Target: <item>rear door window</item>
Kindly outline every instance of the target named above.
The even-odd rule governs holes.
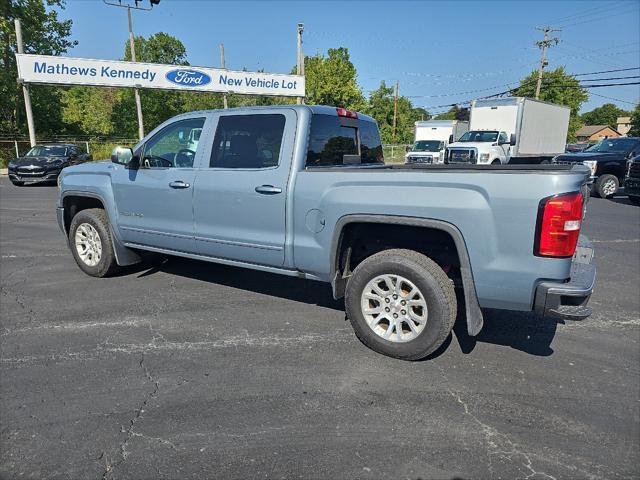
[[[331,115],[315,114],[312,118],[306,165],[310,167],[384,163],[382,148],[377,126],[374,122],[363,120],[358,120]]]
[[[276,167],[279,163],[279,159],[285,124],[285,116],[281,114],[249,114],[247,115],[225,115],[220,117],[216,131],[210,161],[210,168],[265,168]]]

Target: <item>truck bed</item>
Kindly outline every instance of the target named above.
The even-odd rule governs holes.
[[[555,164],[524,164],[492,165],[460,164],[386,164],[384,165],[362,166],[315,167],[307,167],[306,170],[311,171],[350,171],[359,170],[387,172],[390,170],[395,171],[433,171],[444,172],[448,171],[459,172],[485,172],[490,171],[504,173],[518,173],[553,174],[574,173],[582,169],[587,174],[588,168],[581,165]]]

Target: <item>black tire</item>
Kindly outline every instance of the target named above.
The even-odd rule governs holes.
[[[99,277],[109,276],[117,271],[118,267],[116,261],[110,234],[108,218],[106,212],[102,209],[95,208],[82,210],[73,217],[69,230],[69,245],[75,260],[81,270],[90,276]],[[95,266],[89,265],[83,261],[79,254],[75,239],[76,233],[79,227],[85,223],[89,224],[97,231],[100,241],[102,249],[100,259]]]
[[[24,185],[24,182],[11,180],[11,182],[14,186],[18,186],[19,187]]]
[[[494,159],[491,164],[492,165],[501,165],[501,161],[498,159]]]
[[[633,205],[640,206],[640,196],[631,196],[631,195],[627,198],[629,198],[629,200]]]
[[[595,192],[600,198],[611,198],[616,193],[606,193],[604,188],[609,188],[610,181],[615,183],[615,191],[617,191],[619,187],[619,183],[618,179],[615,175],[609,174],[605,174],[598,177],[596,181],[594,186]]]
[[[429,355],[442,345],[452,330],[457,315],[457,303],[453,283],[436,263],[426,256],[412,250],[392,249],[374,254],[363,261],[357,266],[347,284],[345,300],[346,312],[357,336],[366,346],[379,353],[392,357],[405,360],[419,360]],[[420,291],[426,302],[428,314],[425,326],[415,339],[404,342],[396,342],[384,339],[370,328],[361,309],[361,297],[367,284],[376,277],[385,274],[400,275],[413,283]]]

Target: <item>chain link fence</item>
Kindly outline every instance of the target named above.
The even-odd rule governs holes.
[[[385,163],[405,163],[405,155],[408,150],[411,146],[411,144],[384,144],[383,147],[383,152]]]
[[[84,149],[91,154],[94,160],[102,160],[110,158],[111,150],[116,146],[134,146],[138,141],[137,139],[121,138],[105,138],[81,136],[57,136],[43,139],[38,139],[38,144],[61,143],[69,143],[74,144]],[[15,158],[26,154],[31,147],[28,137],[16,137],[0,136],[0,168],[6,168],[9,161]]]

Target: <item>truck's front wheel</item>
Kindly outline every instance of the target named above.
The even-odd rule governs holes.
[[[89,275],[96,277],[104,277],[110,275],[117,269],[117,265],[110,236],[108,220],[105,210],[95,208],[83,210],[73,217],[69,230],[69,244],[74,258],[80,269]]]
[[[605,198],[611,198],[617,191],[619,187],[619,182],[616,176],[611,174],[605,174],[598,177],[595,184],[595,188],[597,195],[604,199]]]
[[[347,285],[345,302],[347,314],[358,338],[370,348],[385,355],[406,360],[418,360],[434,352],[447,338],[455,322],[457,307],[455,292],[452,282],[438,265],[426,256],[411,250],[394,249],[380,252],[362,261],[355,270]]]

